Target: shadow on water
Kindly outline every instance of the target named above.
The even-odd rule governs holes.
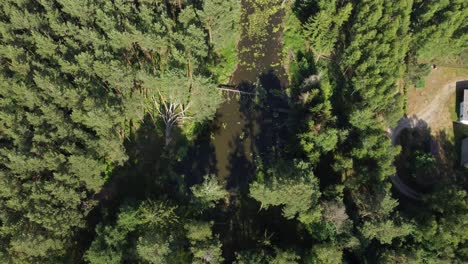
[[[211,131],[217,131],[220,129],[217,121],[212,123],[203,125],[200,130],[198,138],[196,139],[188,150],[182,161],[178,162],[178,164],[175,168],[176,173],[184,176],[185,183],[189,186],[202,182],[205,175],[217,175],[218,173],[217,165],[218,165],[216,158],[215,148],[211,139],[212,137]],[[181,144],[188,145],[186,141]]]
[[[220,108],[215,122],[219,128],[214,134],[213,145],[215,149],[218,179],[223,182],[231,193],[231,205],[233,209],[228,211],[218,223],[225,222],[225,226],[215,226],[215,232],[219,234],[223,242],[223,254],[227,263],[231,263],[235,257],[235,252],[252,249],[258,243],[257,239],[266,235],[272,235],[271,241],[279,245],[300,240],[294,231],[296,227],[294,221],[288,221],[281,217],[281,208],[275,208],[259,211],[259,204],[248,197],[248,185],[255,179],[258,161],[268,162],[278,156],[284,144],[289,107],[285,89],[287,82],[285,70],[281,65],[282,55],[282,31],[281,26],[284,12],[280,11],[271,18],[265,39],[254,39],[247,36],[244,29],[241,40],[238,46],[240,63],[231,79],[231,84],[241,91],[252,92],[256,95],[247,94],[225,95],[232,100],[227,100]],[[246,23],[248,14],[252,11],[245,1],[241,1],[244,7],[243,23]]]
[[[238,45],[239,63],[229,83],[241,92],[228,92],[224,94],[226,100],[220,107],[211,126],[189,151],[186,159],[179,164],[189,186],[199,182],[204,174],[215,174],[220,182],[224,184],[231,194],[229,206],[225,213],[215,216],[214,232],[219,235],[223,245],[223,255],[229,264],[235,259],[235,252],[252,249],[258,243],[258,239],[266,234],[271,235],[271,241],[277,245],[296,244],[304,239],[297,230],[297,222],[281,218],[281,207],[259,210],[259,204],[248,196],[248,186],[256,176],[256,165],[260,160],[265,164],[273,162],[280,157],[284,151],[288,134],[289,103],[285,90],[287,83],[287,77],[284,69],[281,65],[282,57],[282,22],[285,12],[282,10],[272,16],[264,38],[250,38],[243,29],[242,38]],[[248,21],[248,16],[252,10],[246,1],[242,1],[243,9],[242,22],[244,26]]]
[[[266,140],[263,135],[259,136],[260,130],[267,131],[266,126],[270,125],[278,113],[265,111],[256,106],[256,101],[260,95],[247,94],[232,92],[226,92],[225,96],[226,100],[217,111],[216,117],[210,129],[202,138],[198,139],[194,147],[188,151],[186,159],[180,164],[180,170],[186,177],[187,183],[192,184],[197,183],[203,174],[213,174],[230,189],[236,189],[241,186],[246,187],[249,181],[256,174],[253,162],[258,148],[263,153],[265,144],[258,141],[259,139],[272,145],[272,140]],[[248,35],[245,28],[242,29],[242,37],[238,45],[239,63],[231,79],[230,84],[240,91],[258,93],[258,87],[263,87],[266,91],[280,90],[286,86],[287,78],[284,69],[281,65],[282,55],[282,22],[285,12],[281,10],[272,16],[266,30],[266,34],[262,37],[253,37]],[[244,26],[248,21],[248,17],[253,11],[248,1],[241,1],[243,12],[241,19]],[[267,100],[263,100],[267,108],[279,104],[280,99],[267,92]]]
[[[224,112],[221,121],[225,130],[216,135],[215,144],[217,150],[218,164],[218,176],[226,182],[228,189],[232,189],[237,188],[241,190],[246,190],[248,183],[255,177],[255,169],[254,165],[255,159],[259,159],[265,162],[269,161],[278,155],[280,149],[284,147],[284,139],[287,138],[285,129],[286,127],[289,109],[287,98],[280,80],[276,75],[274,71],[270,71],[259,76],[256,84],[249,84],[245,82],[241,83],[240,88],[249,91],[255,91],[259,94],[255,97],[249,96],[241,96],[239,100],[232,102],[227,102],[228,106],[223,110],[232,110],[229,112]],[[234,105],[236,109],[228,109]]]

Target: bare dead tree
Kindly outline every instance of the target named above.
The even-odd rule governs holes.
[[[186,104],[179,102],[170,96],[167,98],[158,91],[156,95],[152,95],[150,99],[151,103],[152,111],[147,111],[150,115],[153,120],[156,121],[158,117],[162,119],[166,126],[165,129],[165,146],[167,147],[171,142],[171,136],[173,127],[187,119],[191,118],[187,114],[187,113],[191,106],[190,102]],[[157,111],[157,116],[153,115]]]

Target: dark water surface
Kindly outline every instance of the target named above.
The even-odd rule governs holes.
[[[309,248],[310,242],[303,232],[298,232],[297,223],[281,217],[281,207],[275,207],[260,211],[260,204],[248,196],[248,185],[256,177],[256,164],[271,164],[280,159],[290,132],[288,128],[289,112],[289,105],[285,90],[287,83],[287,76],[282,64],[282,37],[283,33],[282,22],[285,15],[284,10],[277,12],[270,19],[266,34],[256,38],[249,37],[245,29],[248,22],[248,15],[253,11],[246,0],[242,0],[242,19],[243,30],[238,46],[239,63],[229,83],[234,89],[250,93],[225,92],[226,101],[220,106],[213,121],[201,135],[182,163],[186,181],[190,185],[202,182],[204,174],[214,174],[230,193],[229,201],[215,212],[209,212],[214,224],[213,232],[217,234],[222,242],[222,249],[225,263],[232,263],[236,253],[258,247],[258,237],[268,236],[272,244],[282,247],[294,246]]]
[[[211,140],[215,150],[216,164],[216,176],[229,187],[239,187],[244,184],[254,176],[253,158],[258,154],[258,145],[260,141],[260,129],[261,125],[258,120],[262,115],[255,110],[255,95],[240,95],[226,94],[228,99],[217,112],[216,125],[218,129]],[[282,22],[284,15],[284,11],[280,11],[271,17],[269,26],[265,37],[252,39],[246,33],[244,28],[238,47],[239,63],[229,83],[241,90],[255,92],[255,83],[260,82],[265,90],[281,89],[285,87],[287,79],[284,69],[281,65],[282,53]],[[242,1],[243,10],[242,19],[242,25],[248,24],[248,16],[253,10],[246,1]]]
[[[215,174],[219,180],[231,193],[230,201],[225,205],[225,209],[212,216],[215,220],[214,232],[219,235],[223,245],[223,254],[227,263],[231,263],[235,257],[235,253],[255,246],[257,242],[252,239],[271,230],[282,230],[282,234],[276,233],[277,243],[293,243],[297,240],[294,223],[278,217],[280,208],[264,211],[259,211],[258,203],[247,197],[248,185],[256,176],[255,160],[260,157],[265,162],[270,162],[267,157],[274,157],[275,150],[282,148],[281,141],[287,137],[282,134],[286,128],[287,110],[288,106],[284,90],[287,84],[287,77],[281,62],[282,58],[282,23],[285,11],[281,10],[270,18],[270,22],[264,37],[254,39],[250,38],[244,29],[237,47],[240,61],[230,81],[229,85],[240,91],[244,91],[261,95],[243,94],[228,91],[224,95],[226,100],[218,110],[215,119],[198,140],[188,154],[186,160],[182,162],[183,169],[188,185],[200,183],[206,174]],[[242,24],[244,28],[248,21],[248,15],[253,11],[247,2],[242,0]]]

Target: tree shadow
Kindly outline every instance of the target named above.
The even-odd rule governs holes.
[[[293,7],[293,11],[303,24],[304,23],[305,23],[309,17],[313,16],[319,9],[318,5],[318,1],[314,1],[296,0],[294,3]]]
[[[187,142],[183,142],[184,146],[180,146],[183,148],[187,148],[187,151],[181,160],[176,163],[175,170],[176,173],[184,176],[185,183],[188,187],[202,182],[205,175],[217,175],[215,148],[210,136],[210,131],[218,131],[220,128],[218,123],[214,122],[200,125],[200,130],[197,137],[193,143]]]
[[[137,127],[130,123],[130,132],[128,137],[124,141],[124,147],[128,156],[127,161],[120,166],[114,168],[108,181],[102,186],[101,191],[93,197],[99,204],[87,215],[87,229],[81,232],[79,237],[80,241],[79,245],[83,248],[83,252],[90,246],[95,236],[95,228],[98,223],[109,220],[115,220],[119,209],[122,204],[127,201],[137,201],[161,194],[161,188],[156,188],[159,182],[167,182],[170,186],[171,182],[162,177],[166,174],[167,166],[163,165],[167,160],[164,156],[164,144],[165,146],[164,132],[161,130],[162,124],[155,124],[149,116],[145,116],[143,121]]]
[[[262,162],[269,163],[282,156],[286,147],[286,140],[289,136],[288,125],[290,109],[288,97],[280,79],[272,70],[267,73],[263,74],[259,77],[259,86],[262,91],[261,97],[255,109],[256,115],[256,121],[258,128],[257,136],[255,142],[257,153]]]
[[[431,129],[425,121],[415,116],[408,118],[412,124],[412,128],[407,128],[402,131],[396,140],[396,144],[400,145],[402,149],[400,154],[396,159],[395,163],[399,177],[410,187],[419,192],[427,194],[433,192],[438,185],[449,180],[453,177],[458,166],[457,159],[459,151],[456,148],[457,144],[450,139],[445,131],[439,131],[433,134]]]
[[[163,133],[159,125],[155,125],[152,119],[147,115],[137,129],[131,131],[129,137],[125,139],[124,144],[128,158],[126,162],[122,166],[115,168],[109,181],[103,186],[102,190],[96,197],[104,207],[114,207],[127,197],[131,197],[136,200],[143,199],[154,186],[155,173],[159,170],[164,147],[164,140]]]
[[[228,261],[233,261],[234,253],[243,250],[250,250],[249,245],[253,246],[258,243],[257,239],[266,234],[273,235],[271,240],[280,245],[282,240],[292,244],[301,239],[296,237],[297,222],[281,218],[281,207],[259,211],[259,204],[248,196],[249,185],[255,178],[258,170],[257,165],[264,164],[270,164],[282,156],[286,148],[286,140],[288,136],[289,104],[284,85],[284,81],[273,69],[260,75],[255,83],[243,81],[236,88],[241,91],[256,93],[256,95],[240,95],[238,102],[241,121],[240,129],[231,134],[227,143],[230,150],[226,181],[226,185],[231,193],[231,208],[217,223],[229,223],[229,228],[219,226],[217,230],[223,240],[223,254]],[[276,234],[270,234],[270,230],[275,230]]]
[[[237,189],[244,193],[248,189],[248,185],[254,177],[256,169],[252,160],[253,154],[251,151],[252,145],[249,141],[245,142],[244,139],[238,138],[233,142],[229,143],[229,147],[233,150],[232,151],[229,157],[229,162],[228,169],[229,173],[226,179],[226,184],[227,188],[232,190]],[[245,136],[250,137],[250,134]]]
[[[427,157],[428,160],[431,160],[430,156],[434,157],[434,160],[438,154],[437,147],[437,143],[431,135],[431,130],[425,121],[414,116],[409,119],[412,124],[412,128],[406,128],[401,131],[395,142],[396,144],[401,146],[401,152],[395,162],[399,178],[410,187],[420,192],[429,192],[431,187],[435,182],[437,177],[431,174],[418,173],[423,168],[419,168],[417,163],[423,157]]]
[[[232,151],[229,157],[228,170],[229,172],[226,181],[228,189],[238,189],[242,191],[247,191],[249,183],[255,178],[256,170],[254,164],[261,162],[267,163],[280,156],[281,151],[285,149],[286,138],[288,137],[287,129],[289,108],[288,98],[286,95],[283,84],[285,80],[281,80],[276,74],[273,69],[265,73],[260,75],[256,83],[242,82],[237,86],[239,90],[247,92],[257,93],[257,96],[240,96],[239,101],[239,110],[241,114],[242,126],[238,133],[231,137],[231,141],[229,147]]]

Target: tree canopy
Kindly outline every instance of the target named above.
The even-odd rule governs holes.
[[[458,146],[464,131],[431,139],[430,132],[410,144],[389,138],[390,129],[405,115],[409,87],[422,85],[435,64],[457,61],[463,69],[468,49],[468,2],[460,0],[327,0],[112,0],[4,0],[0,2],[0,263],[155,263],[199,263],[278,264],[327,263],[468,263],[468,204],[466,170],[458,166]],[[418,196],[405,195],[397,181],[401,181]],[[437,178],[436,183],[420,181],[426,177]],[[447,156],[435,155],[439,146]]]

